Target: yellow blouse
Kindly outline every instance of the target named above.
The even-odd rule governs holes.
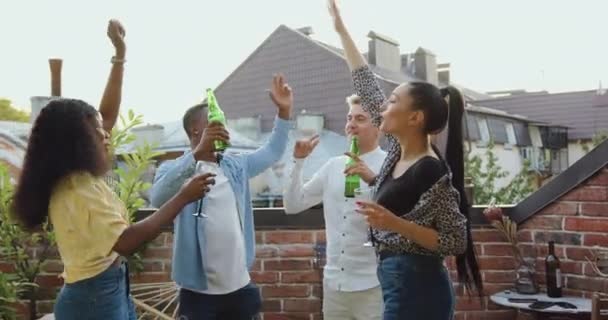
[[[101,177],[95,177],[88,173],[75,173],[61,180],[53,190],[49,205],[49,213],[56,237],[58,249],[64,266],[63,278],[67,284],[94,277],[107,269],[119,255],[112,250],[119,237],[128,226],[127,212],[124,205],[117,196],[107,185]]]

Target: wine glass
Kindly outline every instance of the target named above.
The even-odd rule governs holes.
[[[198,175],[208,173],[217,174],[216,166],[213,164],[209,162],[203,161],[197,161],[195,171],[195,175]],[[209,216],[203,212],[203,207],[204,197],[198,201],[197,205],[197,209],[195,213],[193,215],[198,218],[206,218]]]
[[[372,191],[370,188],[366,188],[360,187],[361,188],[356,188],[354,191],[355,199],[358,201],[371,201],[372,199]],[[373,235],[371,225],[369,228],[369,234],[368,236],[369,240],[363,244],[363,246],[368,247],[372,247],[374,246],[373,239]]]

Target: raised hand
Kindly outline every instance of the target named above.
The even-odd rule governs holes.
[[[125,53],[126,49],[126,45],[124,39],[126,34],[123,25],[117,20],[113,19],[108,22],[107,34],[112,43],[115,48],[116,52],[116,57],[121,59],[124,58]]]
[[[346,168],[344,171],[344,175],[359,175],[361,179],[367,183],[368,185],[372,183],[376,175],[357,155],[348,152],[344,154],[355,160],[355,164]]]
[[[339,33],[342,33],[346,31],[346,28],[342,19],[336,0],[328,0],[328,9],[331,17],[332,17],[335,30]]]
[[[213,152],[215,152],[215,146],[214,141],[217,140],[224,142],[229,143],[230,138],[229,133],[224,127],[221,123],[216,122],[212,122],[203,130],[202,136],[199,143],[193,151],[194,158],[199,161],[206,160],[213,160]]]
[[[283,119],[289,119],[293,103],[293,94],[291,88],[286,81],[284,76],[282,74],[278,74],[273,77],[271,88],[269,91],[270,98],[277,107],[279,112],[279,117]]]
[[[320,140],[320,139],[319,135],[314,135],[314,136],[308,139],[304,139],[296,141],[294,148],[294,158],[299,159],[305,158],[309,156],[318,144]]]

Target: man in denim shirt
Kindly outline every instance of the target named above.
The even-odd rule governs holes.
[[[242,155],[226,154],[218,158],[215,153],[213,140],[229,141],[228,132],[220,124],[207,124],[206,105],[196,106],[187,111],[184,117],[184,127],[190,138],[192,150],[175,160],[166,162],[158,168],[151,194],[151,205],[160,206],[178,191],[183,182],[194,174],[197,160],[216,166],[215,184],[205,196],[204,217],[196,217],[197,203],[189,204],[175,220],[174,251],[172,271],[172,277],[179,287],[180,319],[200,320],[218,319],[251,320],[259,311],[261,304],[259,289],[251,282],[248,272],[255,259],[255,233],[248,180],[269,168],[281,158],[287,144],[289,130],[292,126],[290,116],[293,101],[292,92],[282,76],[278,74],[273,80],[270,96],[279,111],[272,134],[266,144],[253,153]]]

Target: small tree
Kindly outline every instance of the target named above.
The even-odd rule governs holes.
[[[529,161],[524,161],[522,169],[505,187],[497,188],[497,180],[506,178],[509,173],[500,166],[498,162],[498,158],[494,152],[494,143],[490,142],[487,147],[483,156],[476,155],[472,156],[468,155],[465,164],[465,175],[470,178],[473,185],[473,190],[474,204],[490,204],[493,198],[497,204],[511,204],[519,202],[534,191],[533,182],[534,177],[530,172],[530,165]]]
[[[118,182],[115,189],[119,197],[125,205],[131,222],[135,221],[137,212],[146,204],[141,194],[146,191],[151,187],[150,183],[144,182],[141,178],[145,173],[153,162],[154,158],[162,154],[154,151],[154,147],[146,143],[136,147],[135,150],[127,152],[121,155],[122,159],[125,163],[124,167],[115,169],[114,171],[118,177]],[[129,145],[135,142],[136,138],[131,129],[143,123],[143,119],[141,115],[136,116],[132,110],[129,110],[127,118],[120,116],[120,128],[114,128],[112,135],[112,149],[114,153],[121,148]],[[129,269],[139,272],[143,271],[143,260],[142,255],[148,245],[143,245],[136,253],[129,257]]]
[[[16,292],[21,294],[19,297],[29,300],[30,319],[37,319],[37,309],[36,305],[38,290],[38,286],[34,285],[38,276],[42,270],[42,266],[51,255],[51,251],[55,244],[55,238],[48,223],[44,223],[38,232],[34,232],[24,231],[18,224],[13,221],[11,211],[11,206],[14,188],[10,180],[7,167],[0,164],[0,258],[5,261],[13,265],[14,269],[13,288],[25,289]],[[23,284],[30,284],[24,288]]]
[[[28,122],[30,119],[30,114],[25,111],[21,110],[14,106],[12,104],[10,100],[0,98],[0,120],[14,121],[21,122]]]
[[[597,132],[596,132],[589,143],[581,143],[582,148],[585,153],[588,153],[593,149],[600,145],[603,141],[608,139],[608,131],[604,130],[601,131]]]

